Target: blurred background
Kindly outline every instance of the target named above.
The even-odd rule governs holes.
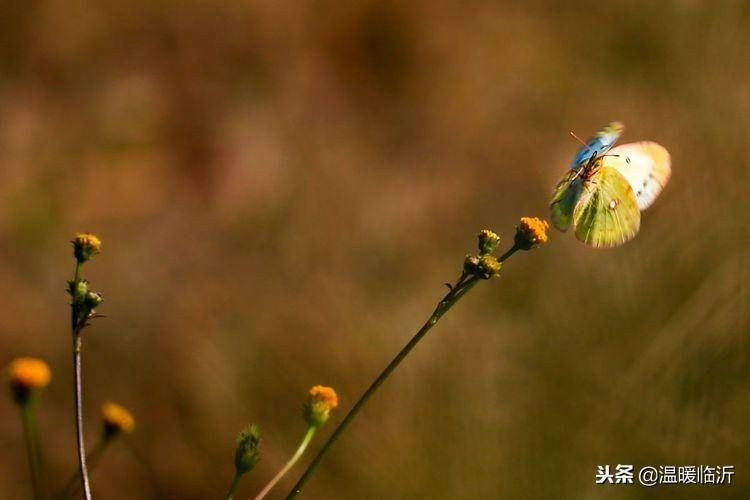
[[[69,242],[76,231],[92,231],[103,239],[103,251],[83,273],[105,297],[104,318],[85,333],[84,367],[87,440],[91,446],[99,433],[101,402],[114,399],[134,412],[138,430],[110,448],[92,478],[94,493],[102,498],[222,499],[231,480],[236,434],[250,421],[263,428],[262,463],[240,485],[239,498],[253,496],[286,461],[305,432],[300,406],[310,385],[335,386],[342,404],[300,463],[269,497],[281,499],[360,393],[425,320],[485,226],[496,229],[509,245],[517,219],[525,215],[546,217],[553,188],[578,148],[567,132],[586,136],[614,118],[626,122],[625,142],[651,138],[672,152],[674,177],[644,219],[636,240],[615,250],[590,250],[571,235],[552,231],[550,245],[508,260],[500,279],[482,284],[443,319],[374,398],[313,476],[304,499],[636,498],[747,498],[750,493],[748,358],[748,230],[750,94],[750,3],[739,1],[598,2],[317,1],[271,2],[37,0],[3,4],[0,26],[0,363],[25,354],[45,358],[54,372],[38,412],[50,491],[60,488],[76,467],[66,282],[75,267]],[[736,465],[733,486],[595,486],[596,464]],[[23,498],[31,495],[17,407],[2,397],[0,414],[0,498]]]

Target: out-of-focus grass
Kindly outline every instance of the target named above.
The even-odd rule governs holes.
[[[107,498],[205,498],[220,495],[231,477],[234,434],[250,420],[264,428],[263,461],[240,487],[240,495],[255,493],[284,461],[304,429],[297,398],[313,383],[334,385],[345,410],[430,311],[480,227],[494,227],[508,238],[519,215],[544,215],[551,190],[577,147],[566,132],[588,133],[613,118],[627,123],[625,140],[653,139],[673,152],[674,178],[644,220],[639,238],[619,250],[595,251],[558,232],[544,251],[512,260],[500,280],[482,286],[426,339],[329,456],[305,493],[311,498],[634,498],[654,495],[696,499],[716,493],[747,498],[748,392],[748,148],[750,12],[744,2],[373,2],[106,2],[95,5],[75,0],[14,3],[0,17],[0,167],[0,352],[5,360],[27,353],[50,360],[55,376],[39,413],[50,479],[61,485],[75,465],[65,286],[70,261],[68,240],[75,230],[94,230],[104,240],[103,253],[88,276],[105,294],[108,315],[86,338],[86,408],[92,433],[99,403],[112,397],[132,408],[140,425],[127,447],[113,447],[93,478],[94,490]],[[596,464],[632,463],[639,465],[735,464],[736,485],[679,489],[593,486]],[[10,401],[0,401],[0,490],[13,499],[28,492],[20,432]],[[293,473],[278,490],[292,486]]]

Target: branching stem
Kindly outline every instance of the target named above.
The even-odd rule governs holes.
[[[367,402],[383,383],[426,334],[455,303],[459,300],[481,280],[478,276],[462,273],[458,280],[438,304],[429,319],[392,360],[362,395],[331,435],[287,496],[285,500],[289,500],[300,494],[304,486],[315,471],[327,452],[356,417]],[[514,245],[497,260],[501,262],[505,261],[519,249]]]

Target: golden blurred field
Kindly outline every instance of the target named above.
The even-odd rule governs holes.
[[[101,319],[85,335],[84,365],[87,442],[96,440],[99,405],[110,398],[134,410],[137,432],[111,448],[91,478],[96,498],[222,499],[231,478],[236,433],[249,421],[263,428],[262,462],[241,484],[239,498],[254,495],[291,454],[305,430],[299,411],[307,388],[320,382],[338,389],[342,405],[310,447],[313,453],[376,374],[426,319],[483,227],[492,227],[508,240],[520,215],[547,216],[548,197],[578,148],[567,132],[587,135],[614,118],[627,123],[624,142],[652,138],[673,153],[673,179],[644,218],[640,236],[617,250],[591,250],[567,234],[552,232],[549,246],[510,259],[499,280],[483,283],[442,320],[381,390],[326,458],[302,499],[750,498],[748,227],[750,140],[750,3],[741,1],[580,2],[330,1],[269,2],[37,0],[5,3],[0,16],[0,355],[3,366],[20,354],[42,357],[52,365],[53,379],[38,410],[50,490],[58,490],[76,466],[66,282],[74,271],[69,240],[76,231],[93,231],[103,239],[103,253],[87,266],[85,275],[106,298]],[[595,486],[596,464],[736,465],[733,486]],[[0,498],[27,498],[30,490],[17,410],[7,397],[0,400]],[[268,498],[283,498],[312,457],[310,452]]]

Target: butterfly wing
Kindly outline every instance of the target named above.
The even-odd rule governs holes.
[[[619,146],[611,150],[609,154],[618,156],[608,156],[604,158],[604,165],[614,168],[626,178],[634,191],[640,210],[645,210],[654,202],[670,178],[671,172],[671,159],[669,153],[663,146],[651,141],[642,141]]]
[[[583,190],[583,179],[576,171],[570,170],[565,175],[558,184],[556,188],[552,199],[550,203],[551,217],[554,226],[561,231],[566,231],[570,226],[573,220],[573,212]]]
[[[600,155],[609,150],[621,135],[624,129],[624,125],[621,122],[615,121],[609,124],[600,130],[587,142],[587,146],[581,148],[578,152],[571,165],[571,168],[575,168],[585,163],[595,155]]]
[[[640,213],[637,200],[632,188],[624,176],[614,168],[600,165],[589,178],[584,181],[583,191],[573,211],[573,219],[576,229],[576,238],[591,246],[608,248],[618,246],[630,240],[638,233],[640,225]],[[602,160],[597,160],[601,164]]]

